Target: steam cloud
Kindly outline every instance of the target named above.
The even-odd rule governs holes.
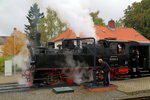
[[[30,61],[28,53],[26,56],[24,53],[25,52],[29,52],[27,51],[28,49],[24,47],[25,48],[22,48],[21,52],[16,56],[13,58],[13,65],[18,67],[17,68],[17,69],[21,69],[22,73],[26,71],[24,70],[28,69],[26,68],[30,66],[29,61],[30,63]],[[26,84],[26,79],[23,78],[25,77],[21,77],[18,79],[18,83],[21,84]]]
[[[65,60],[66,60],[67,65],[71,68],[76,68],[74,69],[70,69],[69,71],[67,70],[63,70],[63,73],[68,77],[74,80],[75,83],[80,84],[85,82],[89,82],[93,80],[93,75],[92,70],[84,69],[77,69],[79,68],[83,67],[81,66],[88,67],[88,65],[84,62],[80,63],[82,62],[76,61],[73,59],[73,55],[67,55]]]
[[[55,10],[57,13],[59,17],[63,22],[67,23],[68,27],[74,31],[76,33],[77,37],[83,35],[89,37],[94,37],[96,39],[95,31],[94,26],[94,24],[90,15],[89,16],[90,11],[89,10],[91,2],[92,4],[91,0],[42,0],[40,1],[44,1],[40,3],[39,0],[38,1],[38,3],[41,5],[47,5],[47,7],[49,7]]]

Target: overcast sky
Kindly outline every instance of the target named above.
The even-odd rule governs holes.
[[[35,0],[0,0],[0,36],[6,35],[10,35],[14,27],[15,27],[20,30],[24,32],[24,24],[27,24],[26,14],[27,15],[29,9],[33,2],[31,1],[37,1]],[[123,11],[127,8],[127,6],[132,4],[134,2],[139,2],[142,0],[91,0],[92,2],[90,9],[91,11],[95,11],[99,10],[100,12],[100,17],[103,18],[106,23],[111,19],[117,20],[122,17],[123,17],[124,13]],[[43,10],[45,9],[41,7],[42,11]]]

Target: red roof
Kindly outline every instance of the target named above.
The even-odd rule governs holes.
[[[115,30],[111,30],[106,26],[95,26],[96,32],[97,37],[100,39],[112,38],[116,38],[118,40],[122,40],[137,41],[149,41],[148,39],[143,36],[135,30],[132,28],[116,27]],[[59,35],[59,36],[54,39],[54,41],[58,41],[64,38],[76,38],[76,35],[72,30],[68,29],[66,31],[62,32],[63,33]],[[82,35],[81,37],[83,37]]]

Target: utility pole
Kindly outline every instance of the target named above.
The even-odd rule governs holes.
[[[14,55],[13,56],[15,57],[16,50],[15,47],[16,49],[15,37],[16,32],[15,34],[16,28],[14,28],[14,32],[13,36],[14,42]],[[16,65],[14,65],[14,76],[16,73]]]

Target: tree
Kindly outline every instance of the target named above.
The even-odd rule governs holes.
[[[26,35],[15,28],[14,29],[14,30],[11,35],[12,36],[7,37],[3,47],[2,48],[3,54],[4,56],[9,55],[16,55],[20,53],[26,46],[26,42],[27,40]]]
[[[95,25],[102,26],[106,25],[105,24],[103,19],[98,17],[99,13],[99,11],[95,12],[91,12],[90,14],[93,20],[94,24]]]
[[[49,8],[47,8],[47,16],[41,20],[41,22],[39,26],[40,26],[40,33],[42,33],[41,36],[41,41],[44,42],[49,41],[47,40],[52,40],[53,39],[61,33],[66,29],[66,24],[61,22],[61,21],[58,17],[56,12],[53,10]]]
[[[115,22],[117,23],[115,23],[117,27],[124,27],[124,25],[123,18],[120,18],[120,19]]]
[[[39,28],[40,20],[44,17],[44,13],[40,13],[40,9],[39,9],[37,4],[35,4],[37,3],[33,4],[33,6],[31,6],[27,16],[25,17],[28,19],[29,25],[25,25],[25,31],[27,35],[29,40],[32,44],[33,45],[34,45],[41,40],[40,39],[39,36],[40,38]]]
[[[150,1],[148,0],[142,0],[142,1],[138,3],[137,2],[133,3],[130,7],[129,5],[128,7],[125,11],[124,20],[123,20],[125,24],[126,27],[131,27],[135,29],[145,36],[150,39],[150,33],[149,35],[150,31]]]

